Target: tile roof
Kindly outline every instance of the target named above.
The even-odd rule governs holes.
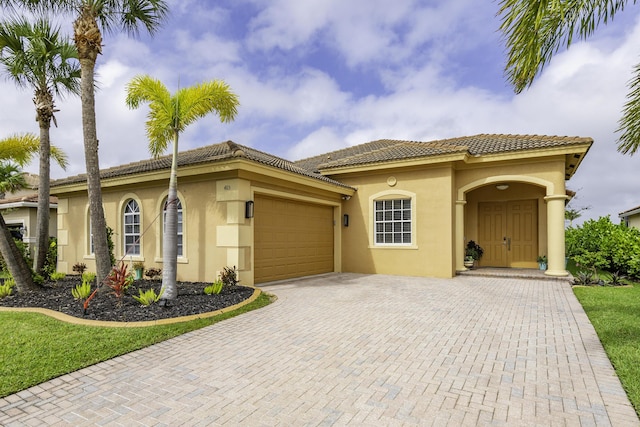
[[[240,158],[319,180],[346,188],[351,188],[325,176],[319,172],[336,168],[432,157],[446,154],[467,153],[472,156],[576,145],[593,142],[592,138],[530,135],[482,134],[478,135],[425,142],[383,139],[292,162],[255,149],[228,141],[178,153],[178,167]],[[100,175],[101,179],[106,179],[162,170],[169,170],[171,166],[171,155],[167,155],[154,159],[150,159],[101,170]],[[86,182],[86,173],[52,181],[52,187]]]
[[[479,135],[425,142],[383,139],[296,161],[295,164],[303,168],[316,172],[327,169],[418,158],[466,152],[470,155],[483,155],[546,148],[567,146],[594,142],[591,138],[530,135],[479,134]]]
[[[177,159],[178,167],[228,160],[236,158],[241,158],[258,163],[319,180],[346,188],[350,187],[317,173],[305,169],[287,160],[229,141],[206,146],[187,151],[180,152]],[[162,170],[170,170],[171,166],[172,155],[167,155],[154,159],[150,159],[105,169],[100,171],[100,180]],[[56,180],[51,183],[52,187],[86,182],[86,173]]]
[[[23,202],[24,203],[38,203],[38,194],[36,193],[34,194],[25,195],[19,196],[11,197],[3,199],[0,199],[0,206],[3,205]],[[58,198],[54,196],[50,196],[50,204],[58,204]]]

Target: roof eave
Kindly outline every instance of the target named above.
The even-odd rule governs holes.
[[[424,165],[451,162],[463,160],[468,156],[468,152],[460,152],[456,153],[450,153],[443,155],[425,156],[407,159],[403,159],[391,160],[339,167],[321,168],[320,173],[326,176],[378,170],[392,169],[402,167],[420,166]]]

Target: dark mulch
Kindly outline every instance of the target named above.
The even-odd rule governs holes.
[[[225,288],[219,295],[205,295],[203,289],[210,283],[188,282],[178,282],[178,297],[165,307],[156,303],[145,307],[133,299],[132,295],[139,296],[139,288],[144,291],[153,288],[156,292],[160,292],[161,280],[137,280],[129,288],[124,296],[119,300],[113,295],[110,288],[103,286],[89,304],[85,314],[82,301],[74,300],[71,290],[77,285],[81,283],[80,276],[69,276],[56,283],[46,283],[39,292],[18,293],[15,288],[11,296],[0,299],[0,306],[9,307],[39,307],[53,310],[83,319],[128,322],[145,321],[178,317],[204,313],[218,310],[241,302],[249,298],[255,289],[242,286],[236,286]]]

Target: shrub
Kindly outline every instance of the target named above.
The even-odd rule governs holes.
[[[465,257],[470,257],[474,259],[475,260],[479,260],[483,255],[484,251],[481,246],[476,243],[475,241],[471,240],[467,243],[465,251]]]
[[[625,276],[618,271],[616,271],[611,273],[609,279],[604,281],[607,286],[622,286],[626,284],[622,281],[626,279],[626,276]]]
[[[15,286],[15,282],[13,278],[7,278],[9,279],[5,279],[4,283],[0,286],[0,299],[1,299],[7,296],[11,295],[13,287]]]
[[[595,220],[588,220],[578,227],[569,227],[565,234],[567,255],[573,259],[577,264],[585,268],[589,268],[595,273],[599,269],[611,272],[617,271],[621,274],[633,277],[640,277],[640,230],[633,228],[629,228],[624,225],[611,223],[610,217],[606,216]]]
[[[107,241],[109,254],[110,256],[111,266],[115,266],[116,264],[116,259],[114,253],[114,245],[113,236],[114,232],[113,228],[112,228],[108,226],[106,227],[107,237]]]
[[[112,290],[117,299],[121,299],[124,294],[129,286],[133,283],[133,276],[127,273],[127,265],[123,262],[121,262],[119,267],[114,266],[109,274],[106,279],[106,283]]]
[[[204,288],[204,292],[206,295],[219,294],[222,290],[224,286],[224,284],[221,280],[217,280],[210,285]]]
[[[83,274],[87,267],[86,264],[78,262],[79,263],[74,264],[72,268],[73,271],[81,275]]]
[[[56,282],[65,278],[66,276],[66,274],[62,272],[54,272],[50,274],[50,279]]]
[[[25,260],[26,264],[29,266],[33,266],[33,261],[31,257],[29,248],[28,244],[20,239],[14,239],[14,240],[19,251]],[[0,254],[0,270],[8,272],[8,270],[4,259]]]
[[[220,280],[222,281],[223,285],[229,287],[237,285],[240,282],[237,278],[237,271],[235,266],[231,267],[224,267],[222,272],[220,276]]]
[[[71,291],[74,298],[74,299],[79,300],[86,300],[89,296],[91,293],[91,284],[89,281],[85,281],[83,280],[82,284],[76,285],[76,287]]]
[[[162,274],[162,270],[157,268],[148,268],[150,269],[146,269],[145,274],[149,279],[154,279],[158,277]]]
[[[55,274],[57,265],[57,239],[54,237],[50,237],[49,244],[42,273],[44,274],[45,278],[51,278],[52,275]]]
[[[90,283],[90,284],[94,282],[96,278],[96,273],[90,272],[85,272],[83,273],[82,274],[82,281]]]
[[[144,268],[144,263],[139,261],[135,262],[134,262],[132,266],[133,270],[143,270]]]
[[[157,295],[154,289],[149,289],[144,292],[141,288],[139,291],[139,296],[132,296],[133,298],[144,306],[148,306],[158,301],[161,297],[165,289],[162,289]]]
[[[574,278],[573,284],[578,285],[587,286],[598,283],[598,280],[595,279],[594,273],[590,271],[586,271],[582,270],[577,272]]]

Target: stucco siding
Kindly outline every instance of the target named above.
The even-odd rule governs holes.
[[[376,274],[393,274],[415,276],[450,277],[454,276],[453,249],[453,222],[454,218],[453,195],[453,169],[449,167],[419,168],[411,171],[391,170],[352,178],[348,176],[340,179],[347,184],[357,186],[358,192],[342,206],[344,213],[349,215],[349,227],[343,227],[342,235],[343,249],[343,271],[350,272]],[[412,245],[385,246],[374,243],[373,202],[378,194],[382,198],[412,198],[413,202],[414,227]]]

